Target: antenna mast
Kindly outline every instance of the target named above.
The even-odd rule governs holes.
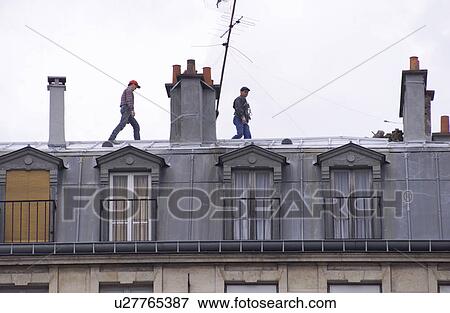
[[[238,0],[234,0],[232,10],[229,27],[227,31],[220,37],[223,37],[228,31],[228,35],[227,40],[223,45],[225,46],[225,51],[224,58],[221,75],[220,82],[220,90],[219,95],[217,100],[216,113],[216,120],[219,113],[219,107],[220,97],[222,89],[222,86],[225,68],[230,40],[232,30],[235,25],[239,23],[242,18],[242,17],[234,23],[233,22],[235,10],[236,2]]]

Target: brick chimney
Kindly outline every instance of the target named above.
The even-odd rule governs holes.
[[[449,134],[449,116],[444,115],[446,116],[441,116],[441,133],[445,134]]]
[[[48,76],[48,84],[47,88],[50,92],[50,99],[49,122],[49,135],[48,146],[58,148],[58,147],[62,148],[66,147],[65,134],[65,123],[64,106],[65,108],[64,99],[64,93],[66,89],[65,82],[66,84],[66,77]]]
[[[431,103],[434,99],[434,91],[430,90],[427,90],[427,70],[421,70],[419,61],[417,57],[410,57],[410,69],[402,72],[401,94],[400,107],[400,117],[403,117],[403,123],[404,141],[419,141],[417,142],[431,141],[432,137],[431,132]]]
[[[448,114],[443,116],[441,116],[441,127],[440,132],[436,133],[433,133],[433,141],[450,141],[449,118]]]
[[[170,143],[211,143],[216,141],[216,125],[215,102],[219,93],[219,86],[212,84],[210,68],[203,68],[204,73],[197,73],[195,65],[195,60],[187,60],[187,68],[181,75],[181,69],[179,65],[173,65],[172,83],[165,85],[168,97],[170,98],[171,123],[170,134]]]

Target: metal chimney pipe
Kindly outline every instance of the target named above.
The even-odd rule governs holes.
[[[49,136],[48,147],[66,147],[65,134],[65,118],[64,113],[65,109],[64,98],[64,93],[66,90],[66,77],[48,76],[48,84],[47,88],[50,92]]]

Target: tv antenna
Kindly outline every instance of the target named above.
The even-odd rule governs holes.
[[[234,0],[233,3],[232,11],[228,28],[228,30],[221,35],[220,38],[223,38],[228,33],[227,40],[223,45],[225,46],[225,50],[223,64],[222,68],[220,81],[219,85],[220,87],[220,91],[217,99],[216,110],[216,120],[220,112],[219,111],[220,95],[221,95],[223,79],[227,57],[229,47],[230,39],[233,27],[241,22],[241,21],[243,17],[242,15],[238,20],[234,21],[234,16],[236,4],[236,0]],[[217,5],[220,2],[218,1]]]

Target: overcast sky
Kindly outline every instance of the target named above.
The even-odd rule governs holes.
[[[236,16],[254,22],[254,26],[238,25],[233,33],[222,92],[217,129],[218,138],[231,138],[234,134],[232,101],[239,93],[239,88],[244,85],[251,89],[248,98],[253,114],[250,126],[254,138],[341,136],[372,137],[371,131],[403,128],[398,117],[400,93],[401,71],[409,68],[409,56],[418,55],[422,69],[428,69],[428,89],[437,90],[432,107],[432,131],[439,131],[439,116],[450,113],[449,71],[450,67],[450,2],[445,0],[381,0],[371,1],[349,0],[237,0]],[[48,137],[48,119],[49,97],[47,89],[47,76],[67,76],[66,107],[66,140],[106,140],[120,119],[119,102],[124,87],[108,76],[113,77],[125,84],[133,78],[143,87],[138,92],[168,110],[170,101],[163,85],[171,81],[172,64],[181,64],[184,72],[187,59],[195,59],[197,67],[211,66],[215,82],[219,82],[224,50],[220,36],[226,29],[227,4],[215,8],[216,0],[88,0],[66,1],[22,0],[0,0],[0,37],[2,41],[0,52],[0,104],[0,142],[21,141],[46,141]],[[135,96],[136,117],[141,126],[141,138],[147,140],[169,139],[169,114],[144,98]],[[423,29],[309,98],[274,118],[277,113],[425,24]],[[30,27],[109,75],[105,75],[33,32]],[[129,125],[118,136],[119,140],[132,139],[132,129]],[[401,124],[385,123],[384,119]]]

